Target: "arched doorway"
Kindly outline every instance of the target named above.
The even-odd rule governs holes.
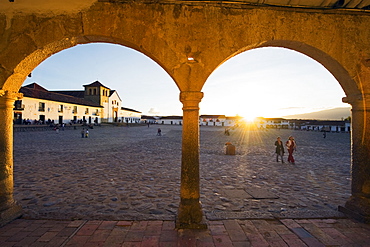
[[[65,219],[77,218],[124,219],[162,219],[175,220],[178,203],[178,190],[180,162],[180,139],[176,143],[156,138],[156,129],[138,126],[129,129],[117,127],[110,130],[96,126],[89,130],[89,139],[83,139],[79,137],[81,129],[86,127],[75,123],[76,132],[61,132],[57,138],[52,131],[41,135],[30,133],[28,138],[22,133],[14,133],[14,151],[15,197],[23,206],[25,217],[32,217]],[[73,89],[73,93],[84,92],[79,90],[86,79],[92,80],[98,76],[109,90],[106,94],[116,93],[121,97],[115,96],[113,105],[117,106],[118,100],[122,97],[125,106],[136,105],[138,99],[149,99],[142,109],[149,110],[158,102],[172,99],[167,95],[171,92],[178,96],[177,88],[169,76],[153,61],[133,50],[122,46],[106,44],[88,44],[65,50],[55,55],[33,70],[32,77],[26,80],[25,85],[35,81],[50,89]],[[174,156],[170,165],[163,157],[169,153]],[[57,67],[60,74],[50,76],[46,71],[52,71]],[[140,68],[141,73],[127,75],[135,68]],[[32,147],[25,145],[29,138],[36,144]],[[98,60],[105,61],[97,64],[88,60]],[[130,64],[127,69],[116,65]],[[40,193],[34,193],[35,186],[40,189]],[[121,57],[117,60],[107,61],[113,57]],[[117,75],[110,75],[114,70],[119,71]],[[164,92],[155,92],[154,88],[159,88]],[[48,157],[39,161],[38,157]],[[43,182],[38,177],[46,178]],[[171,105],[178,105],[177,101]],[[80,75],[85,74],[87,79]],[[93,86],[98,86],[94,81]]]
[[[228,135],[224,134],[226,128],[201,127],[201,166],[202,204],[208,218],[225,219],[223,218],[276,217],[321,217],[338,216],[337,206],[344,205],[350,194],[350,132],[337,133],[336,129],[329,133],[331,139],[325,139],[319,129],[307,131],[304,126],[310,122],[317,124],[332,117],[322,118],[318,115],[314,118],[294,118],[293,113],[316,111],[319,106],[321,111],[326,105],[330,108],[348,106],[342,102],[344,93],[338,82],[323,66],[310,58],[297,52],[283,48],[266,47],[246,51],[228,60],[214,71],[202,89],[205,95],[200,105],[200,111],[204,114],[214,107],[227,116],[243,115],[262,118],[257,122],[245,124],[239,123],[227,127]],[[294,136],[298,144],[297,152],[296,165],[289,164],[287,160],[287,151],[285,146],[284,164],[276,162],[274,142],[278,136],[282,137],[284,145],[290,135]],[[237,156],[227,156],[222,148],[228,141],[237,147]],[[339,121],[350,116],[350,108],[348,107],[344,112],[335,118]]]

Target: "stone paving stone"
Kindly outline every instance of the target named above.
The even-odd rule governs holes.
[[[144,234],[145,232],[141,230],[131,230],[126,234],[125,239],[125,243],[126,241],[129,242],[141,242],[144,236]]]
[[[33,237],[40,237],[46,233],[49,229],[50,228],[44,228],[40,227],[36,229],[32,232],[28,234],[28,236]]]
[[[125,227],[129,227],[134,223],[131,221],[118,221],[117,225],[116,223],[117,226]]]
[[[80,246],[84,246],[87,241],[88,241],[89,237],[90,236],[78,235],[74,235],[66,244],[65,246],[74,247],[74,246],[78,247]]]
[[[178,234],[176,230],[172,229],[173,230],[163,230],[161,233],[160,237],[160,241],[161,243],[164,242],[176,243],[178,239]]]
[[[83,235],[87,236],[91,236],[94,232],[99,226],[100,222],[99,221],[99,225],[97,222],[90,221],[83,225],[81,229],[80,228],[76,234],[76,235],[83,236]]]
[[[141,242],[126,242],[121,246],[124,247],[141,247]]]
[[[78,228],[67,227],[62,229],[57,233],[58,238],[59,237],[66,237],[70,236],[76,232]]]
[[[54,226],[51,227],[49,231],[53,232],[54,231],[59,232],[68,226],[69,223],[61,222],[57,221],[55,225],[54,223]]]
[[[306,244],[310,246],[326,246],[323,244],[317,239],[302,227],[296,222],[293,220],[288,219],[286,220],[282,220],[283,224],[284,224],[295,234]]]
[[[148,221],[134,221],[132,224],[130,229],[133,230],[145,230],[148,224]]]
[[[296,235],[292,233],[290,234],[286,234],[280,235],[281,237],[288,246],[303,247],[303,246],[306,247],[307,245]]]
[[[36,242],[37,242],[38,237],[25,237],[20,240],[16,240],[12,239],[14,240],[8,239],[12,242],[16,242],[15,246],[29,246]]]
[[[182,235],[178,237],[177,244],[180,246],[196,246],[197,240],[196,238],[192,236]]]
[[[125,233],[119,234],[112,234],[108,236],[105,242],[105,246],[112,246],[117,245],[119,246],[123,244],[121,243],[123,243],[126,236],[126,231]]]
[[[353,244],[354,242],[350,239],[341,233],[335,228],[330,228],[326,227],[321,229],[326,234],[335,240],[341,246]]]
[[[228,234],[224,234],[226,235],[213,235],[213,237],[214,243],[216,247],[225,247],[232,246],[232,242]]]
[[[155,247],[159,245],[159,241],[160,237],[158,236],[144,236],[141,243],[142,246]]]
[[[156,222],[149,222],[146,228],[145,232],[145,236],[159,236],[161,234],[163,223],[162,221]]]
[[[111,231],[112,230],[106,229],[97,229],[97,231],[96,229],[90,238],[89,238],[88,242],[103,242],[108,238]]]
[[[266,241],[258,230],[253,224],[251,221],[246,220],[244,221],[239,221],[241,222],[241,226],[245,233],[252,246],[259,246],[263,247],[265,246],[269,246],[268,242]]]
[[[116,226],[117,222],[118,221],[104,221],[99,225],[98,229],[103,230],[103,229],[107,230],[112,229]]]
[[[47,231],[49,232],[44,233],[41,237],[37,239],[37,241],[42,242],[48,242],[52,240],[50,239],[52,239],[59,233],[57,232],[53,232]]]
[[[197,241],[196,243],[196,247],[213,247],[216,245],[213,243],[213,239],[212,238],[212,242],[203,242]],[[234,245],[235,247],[235,244]]]
[[[68,238],[66,237],[59,237],[57,236],[55,237],[48,242],[46,246],[51,247],[62,246],[64,242],[66,242]]]
[[[12,242],[17,242],[22,240],[24,238],[28,236],[29,236],[30,232],[28,232],[22,231],[22,228],[17,229],[13,228],[13,229],[7,231],[7,235],[5,235],[9,238],[6,240]]]
[[[1,246],[4,247],[12,247],[16,245],[18,243],[16,242],[4,242],[4,244],[3,242]]]
[[[163,224],[162,229],[163,231],[170,230],[174,230],[175,228],[175,222],[171,221],[164,221]]]
[[[35,223],[31,224],[27,227],[26,226],[25,230],[31,232],[35,232],[36,235],[40,236],[48,230],[49,229],[45,228],[43,230],[42,226],[44,223],[40,221],[36,221]]]
[[[308,224],[300,224],[303,228],[316,238],[322,243],[327,246],[339,245],[338,244],[338,242],[336,241],[319,228],[316,224],[310,223]],[[322,226],[324,225],[320,224],[318,224]]]
[[[110,236],[119,236],[126,235],[129,230],[129,229],[117,226],[110,232]]]
[[[279,246],[286,246],[286,244],[279,234],[275,231],[273,226],[266,221],[264,220],[252,220],[253,225],[257,228],[260,233],[264,238],[270,245]]]
[[[86,223],[86,221],[84,220],[73,220],[75,221],[70,221],[67,226],[67,227],[76,228],[77,228]]]
[[[233,242],[240,242],[248,240],[243,230],[236,220],[224,220],[224,225],[228,234],[230,238]]]
[[[199,246],[214,246],[213,238],[209,230],[203,230],[201,231],[197,231],[198,233],[196,237],[196,245]]]
[[[224,225],[222,224],[218,225],[220,224],[215,225],[217,224],[212,224],[208,226],[210,227],[209,228],[213,235],[221,235],[226,234],[226,229]]]

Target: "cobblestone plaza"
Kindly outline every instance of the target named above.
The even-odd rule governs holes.
[[[152,125],[136,127],[96,127],[90,130],[89,138],[80,138],[80,128],[62,131],[31,131],[14,133],[14,165],[15,197],[24,209],[24,218],[34,219],[129,220],[175,220],[179,203],[182,126]],[[329,133],[325,139],[320,132],[284,130],[251,130],[239,129],[231,130],[230,136],[224,135],[224,129],[217,127],[201,127],[200,153],[201,199],[203,211],[208,220],[245,219],[341,217],[336,207],[344,204],[350,195],[350,133]],[[276,163],[274,142],[279,135],[284,142],[290,134],[294,136],[298,147],[295,154],[296,164]],[[225,155],[225,142],[232,142],[236,147],[236,155]],[[162,129],[162,136],[156,136],[158,126]]]

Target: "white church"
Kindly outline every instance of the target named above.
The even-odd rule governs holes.
[[[36,83],[32,83],[21,88],[19,92],[23,94],[23,98],[15,102],[14,107],[14,124],[31,123],[39,123],[44,124],[48,122],[52,122],[56,124],[69,123],[76,123],[80,122],[89,124],[112,123],[116,122],[131,123],[139,123],[141,118],[141,112],[122,106],[122,101],[116,90],[112,90],[99,82],[99,80],[87,85],[83,85],[84,90],[56,91],[49,91]]]

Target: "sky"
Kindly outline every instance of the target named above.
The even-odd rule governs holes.
[[[202,90],[204,97],[200,105],[200,114],[212,115],[241,116],[251,119],[255,117],[280,117],[342,107],[350,107],[341,100],[345,96],[344,91],[334,77],[320,64],[314,60],[300,53],[288,49],[271,47],[254,49],[242,53],[230,59],[218,67],[207,80]],[[34,82],[49,90],[84,90],[83,85],[89,84],[97,80],[109,88],[117,91],[122,101],[122,106],[140,111],[145,115],[158,115],[163,116],[182,115],[182,105],[179,100],[179,90],[170,76],[156,63],[145,55],[134,50],[123,46],[110,44],[95,43],[75,46],[55,54],[44,61],[32,71],[32,76],[27,78],[23,85],[27,85]]]

